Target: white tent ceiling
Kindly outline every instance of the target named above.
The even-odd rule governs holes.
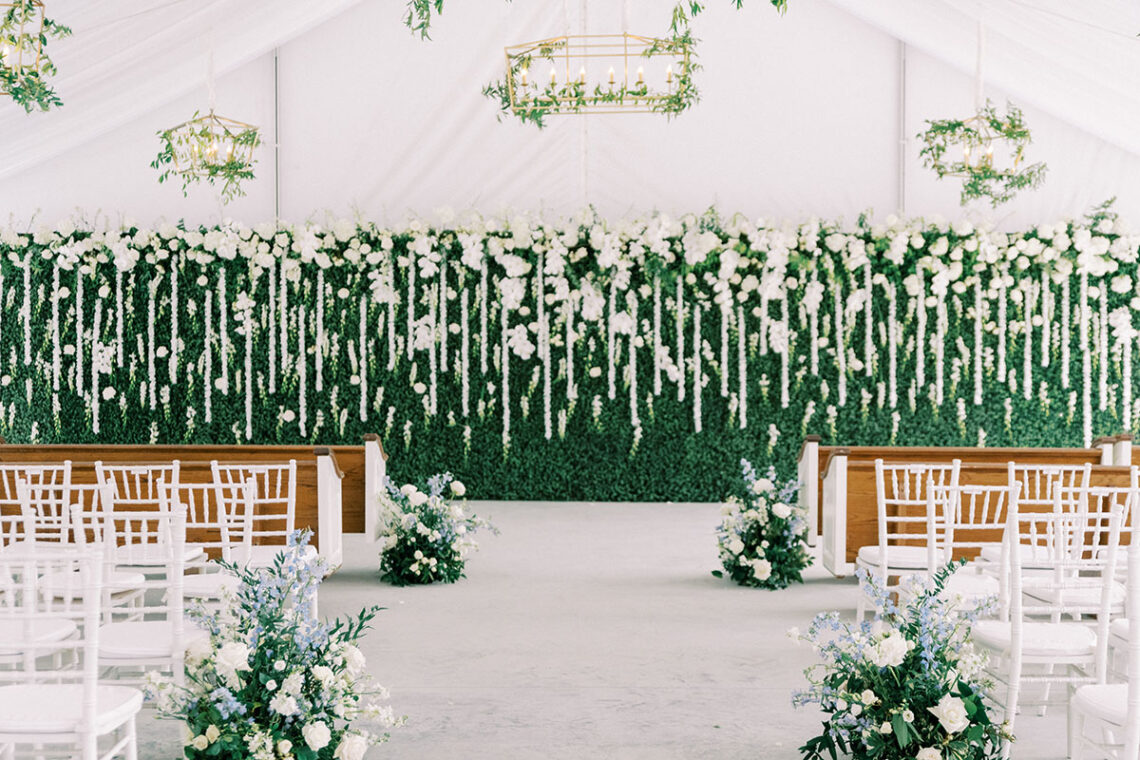
[[[908,213],[958,214],[956,186],[937,182],[918,163],[914,137],[925,119],[965,114],[971,109],[976,26],[980,15],[989,31],[985,66],[988,96],[1021,104],[1036,135],[1033,157],[1051,164],[1047,186],[999,210],[998,218],[1013,224],[1078,213],[1109,196],[1120,195],[1122,210],[1140,219],[1140,135],[1140,76],[1140,19],[1124,2],[1035,0],[796,0],[782,19],[762,0],[733,11],[726,0],[712,0],[699,21],[702,103],[672,122],[656,116],[563,118],[544,131],[496,119],[496,108],[479,90],[501,71],[503,44],[571,31],[609,31],[622,26],[623,4],[607,0],[450,0],[428,43],[419,41],[400,24],[403,0],[175,0],[49,0],[50,15],[75,29],[75,37],[52,44],[64,109],[30,116],[12,104],[0,102],[0,209],[25,220],[39,208],[49,222],[77,205],[141,218],[215,219],[219,209],[209,191],[195,191],[187,201],[174,186],[157,187],[149,162],[157,151],[155,132],[204,107],[207,51],[214,51],[220,113],[263,125],[267,140],[250,194],[223,212],[252,220],[280,215],[301,220],[322,207],[389,218],[446,207],[497,211],[505,207],[569,212],[588,202],[613,215],[655,208],[691,212],[713,203],[754,214],[851,216],[870,206],[884,214],[904,203]],[[659,0],[628,0],[630,31],[661,33],[669,6]],[[906,43],[905,86],[901,86],[899,39]],[[280,172],[274,170],[273,142],[280,142]]]

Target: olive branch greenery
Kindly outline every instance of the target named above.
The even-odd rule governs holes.
[[[940,179],[948,176],[964,178],[960,201],[963,206],[973,199],[988,198],[993,207],[1009,201],[1022,189],[1038,187],[1044,179],[1047,166],[1041,162],[1021,167],[1025,148],[1031,143],[1031,135],[1020,110],[1008,102],[1005,116],[1000,116],[988,99],[975,116],[965,119],[927,120],[928,129],[917,137],[924,142],[919,154],[926,168],[933,169]],[[994,167],[990,152],[995,141],[1004,141],[1011,149],[1013,165],[1005,169]],[[961,157],[950,158],[947,153],[953,149],[962,151]],[[968,159],[972,156],[978,157],[974,163]]]
[[[0,92],[8,95],[29,113],[37,106],[43,111],[63,105],[62,101],[52,87],[48,78],[56,73],[56,69],[45,49],[49,38],[61,39],[71,35],[71,29],[44,16],[44,6],[35,0],[9,0],[6,11],[0,18]],[[34,50],[36,56],[30,65],[21,65],[20,52],[27,54]],[[6,60],[14,51],[17,65],[12,65]],[[35,28],[28,31],[28,24]]]
[[[211,112],[203,118],[196,111],[191,120],[181,125],[157,132],[162,144],[159,152],[151,166],[160,171],[159,182],[162,183],[175,176],[181,177],[183,194],[187,196],[189,186],[200,181],[214,185],[220,182],[222,200],[226,203],[245,194],[241,182],[254,178],[252,153],[261,143],[260,132],[256,127],[220,119]]]

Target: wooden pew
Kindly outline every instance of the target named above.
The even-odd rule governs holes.
[[[846,452],[849,460],[882,457],[890,461],[950,461],[955,457],[964,462],[1006,461],[1012,459],[1029,463],[1082,463],[1086,460],[1105,465],[1127,466],[1132,464],[1132,435],[1123,434],[1094,440],[1092,449],[1044,449],[949,447],[854,447],[822,445],[820,435],[805,435],[798,458],[799,504],[806,512],[809,525],[809,544],[816,545],[823,532],[825,495],[824,480],[832,455],[839,450]],[[934,452],[935,459],[922,459],[930,451]],[[1076,451],[1085,452],[1079,455],[1062,453]],[[1009,456],[1016,451],[1023,459]],[[1060,458],[1055,461],[1049,458],[1055,455]]]
[[[365,532],[366,506],[377,502],[384,478],[386,457],[377,436],[369,435],[362,446],[315,447],[307,446],[277,446],[56,444],[42,445],[0,444],[0,463],[48,463],[72,460],[73,483],[95,483],[94,462],[160,463],[178,459],[181,464],[181,480],[188,483],[211,482],[210,461],[259,463],[297,461],[296,527],[313,529],[313,543],[332,567],[338,566],[343,560],[342,532]]]
[[[829,504],[827,523],[824,528],[822,556],[824,566],[836,576],[841,577],[854,573],[854,561],[861,547],[878,544],[877,501],[874,460],[857,460],[838,467],[829,475],[827,487],[835,493],[835,500]],[[1008,460],[1004,462],[970,463],[962,462],[958,481],[964,485],[1006,485],[1008,481]],[[1123,466],[1091,464],[1090,486],[1128,486],[1130,482],[1130,467]],[[1021,464],[1084,464],[1080,462],[1032,462],[1025,456],[1015,460]],[[839,462],[843,455],[840,451],[832,461]],[[993,535],[991,540],[1000,541],[1001,535]],[[976,535],[970,540],[987,540]],[[928,458],[920,461],[942,461],[937,459]],[[846,489],[842,493],[838,490],[841,485]],[[921,460],[901,460],[917,462]]]

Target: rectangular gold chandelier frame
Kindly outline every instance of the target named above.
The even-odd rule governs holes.
[[[20,14],[21,10],[29,6],[35,10],[32,20],[20,15],[18,26],[10,33],[0,33],[0,67],[14,71],[39,71],[42,52],[42,37],[45,20],[45,8],[42,0],[30,0],[30,2],[0,2],[0,25],[13,13]]]
[[[165,131],[164,135],[172,146],[174,170],[177,174],[193,176],[207,176],[212,174],[210,167],[221,167],[235,160],[247,165],[252,163],[254,150],[259,142],[258,126],[219,116],[211,111],[205,115],[194,118]]]
[[[1001,135],[991,127],[988,119],[978,114],[964,120],[962,124],[977,133],[978,137],[976,141],[977,152],[975,153],[971,144],[967,143],[963,145],[963,152],[962,165],[969,168],[965,171],[947,172],[947,176],[961,177],[966,178],[976,171],[992,170],[994,165],[994,142]],[[1012,171],[1017,172],[1023,158],[1023,152],[1020,147],[1013,151],[1012,160]]]
[[[511,108],[516,114],[539,107],[552,115],[603,113],[661,113],[667,102],[684,97],[690,85],[691,51],[687,42],[622,33],[623,34],[565,35],[506,47],[507,85]],[[551,65],[549,78],[541,86],[530,70],[531,65],[548,60]],[[600,78],[591,79],[589,70],[599,64],[609,67]],[[646,65],[653,60],[664,63],[663,71],[646,73]]]

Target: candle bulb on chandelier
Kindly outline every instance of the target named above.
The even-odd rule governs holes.
[[[986,156],[985,160],[987,165],[992,165],[993,161],[993,148],[992,144],[988,144],[986,150]]]
[[[579,83],[584,85],[586,82],[586,70],[585,66],[581,66],[579,74]]]
[[[966,145],[963,150],[964,152],[964,161],[966,164],[970,164],[970,154],[971,156],[970,146]]]
[[[637,72],[637,85],[644,85],[644,71],[643,66],[639,66]]]
[[[521,72],[521,84],[524,88],[528,86],[528,78],[529,70],[524,68]]]
[[[550,79],[550,85],[552,86],[556,85],[557,80],[555,67],[554,69],[553,65],[550,70],[549,81]]]
[[[666,84],[671,85],[673,81],[673,70],[671,65],[668,65],[666,72]]]
[[[610,66],[608,73],[608,81],[611,86],[615,84],[615,71],[613,66]]]

